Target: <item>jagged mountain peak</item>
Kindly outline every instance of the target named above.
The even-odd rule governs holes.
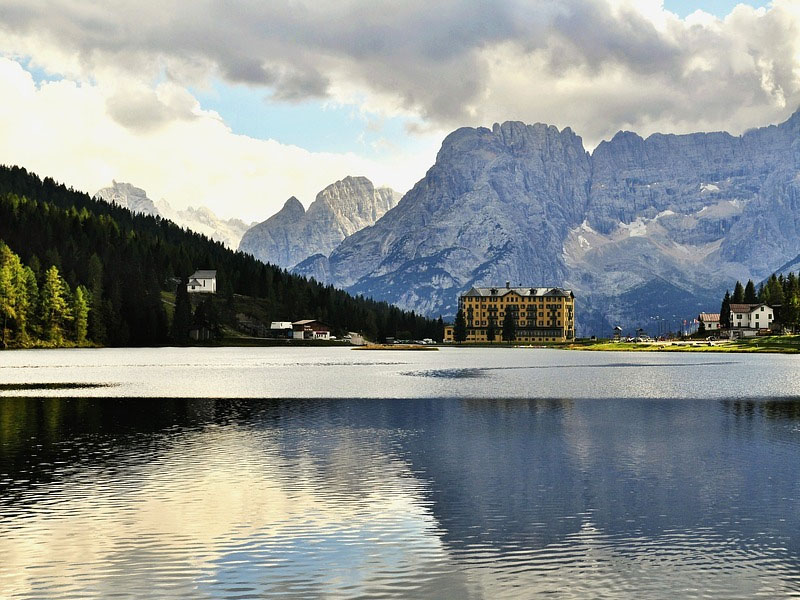
[[[133,212],[154,216],[158,216],[160,214],[153,201],[149,198],[144,190],[133,185],[133,184],[112,180],[112,185],[101,189],[96,192],[94,197],[127,208]]]
[[[373,183],[367,178],[363,176],[347,176],[342,179],[332,183],[327,186],[316,195],[315,202],[322,202],[334,205],[344,201],[355,196],[362,197],[368,197],[372,195],[375,189]]]
[[[296,198],[291,197],[280,211],[265,221],[251,228],[242,239],[240,250],[250,253],[260,260],[285,267],[292,267],[312,255],[320,254],[326,257],[343,239],[359,230],[372,224],[397,204],[401,196],[389,188],[376,188],[368,178],[361,176],[348,176],[327,186],[318,193],[306,212]]]
[[[302,204],[295,196],[292,196],[286,200],[283,206],[275,216],[279,216],[299,219],[305,214],[306,210]]]

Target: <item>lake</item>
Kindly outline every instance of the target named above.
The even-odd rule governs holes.
[[[0,352],[0,598],[261,598],[265,597],[464,598],[686,598],[800,598],[800,357],[777,355],[613,353],[526,349],[443,349],[438,352],[353,351],[345,348],[163,348]]]

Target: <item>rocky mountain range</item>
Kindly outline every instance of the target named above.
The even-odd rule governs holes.
[[[457,130],[445,138],[434,165],[404,198],[374,224],[349,235],[332,251],[287,254],[287,265],[304,253],[309,257],[293,269],[354,292],[389,301],[429,315],[454,315],[458,293],[472,286],[509,281],[522,285],[563,285],[576,291],[579,335],[608,334],[611,326],[644,327],[653,332],[662,320],[672,329],[675,322],[703,311],[717,312],[721,295],[737,279],[761,279],[800,253],[800,110],[787,121],[734,136],[727,133],[655,134],[645,139],[632,132],[621,132],[589,153],[573,130],[514,122]],[[298,205],[287,203],[285,218],[301,215]]]
[[[345,238],[362,229],[373,224],[398,203],[401,195],[389,188],[375,188],[368,178],[349,176],[328,186],[319,192],[307,211],[295,197],[289,198],[280,211],[265,221],[254,226],[245,233],[238,249],[251,254],[262,261],[289,268],[312,256],[314,260],[325,259]],[[314,273],[320,281],[328,278],[326,273]]]
[[[231,249],[236,249],[243,235],[252,226],[239,219],[222,219],[206,207],[191,207],[181,210],[176,210],[164,199],[154,202],[149,198],[144,190],[129,183],[112,181],[112,186],[103,188],[95,193],[96,198],[127,208],[134,212],[168,219],[180,226],[195,232],[203,234],[211,239],[221,242]]]

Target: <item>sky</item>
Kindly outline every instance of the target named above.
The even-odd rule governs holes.
[[[800,105],[800,0],[738,3],[724,0],[440,0],[434,6],[420,0],[260,1],[254,0],[104,0],[3,0],[0,24],[0,164],[17,164],[91,193],[117,179],[143,187],[154,200],[165,198],[175,207],[206,205],[222,216],[261,221],[275,212],[292,194],[308,206],[323,187],[348,175],[361,175],[405,193],[433,163],[443,138],[456,128],[513,120],[573,128],[589,150],[622,128],[640,133],[726,130],[735,133],[787,119]]]

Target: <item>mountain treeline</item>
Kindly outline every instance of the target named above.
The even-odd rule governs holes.
[[[751,279],[744,286],[740,281],[736,282],[733,293],[728,290],[722,300],[720,312],[720,326],[725,327],[730,327],[730,304],[749,304],[764,303],[774,308],[776,321],[787,327],[796,328],[800,325],[800,280],[795,273],[791,272],[787,276],[773,274],[757,288]]]
[[[162,299],[162,291],[175,292],[177,280],[183,280],[197,269],[216,269],[218,294],[232,306],[234,294],[263,299],[270,320],[280,321],[312,318],[327,322],[335,332],[360,331],[373,340],[408,332],[415,338],[441,339],[441,323],[381,302],[350,294],[262,263],[247,254],[235,252],[201,234],[185,231],[167,219],[132,213],[127,209],[100,201],[48,178],[42,179],[23,168],[0,166],[0,238],[6,245],[3,253],[2,274],[9,282],[0,284],[0,320],[6,345],[24,346],[40,340],[55,345],[69,341],[114,346],[156,345],[185,340],[185,332],[172,329]],[[67,306],[56,330],[42,320],[42,302],[55,285]],[[75,303],[80,296],[87,307],[85,336],[78,335],[76,314]]]

